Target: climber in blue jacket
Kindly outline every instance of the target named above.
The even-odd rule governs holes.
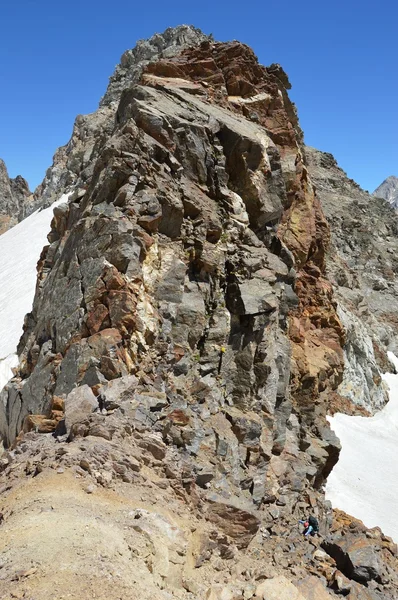
[[[316,518],[312,516],[305,520],[299,520],[299,523],[304,525],[304,529],[303,533],[305,537],[308,537],[309,535],[314,536],[316,532],[320,531],[319,530],[319,527],[318,522]]]

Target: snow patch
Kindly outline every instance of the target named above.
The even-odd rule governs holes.
[[[12,354],[7,357],[3,359],[0,359],[0,392],[7,383],[13,376],[13,371],[12,369],[17,367],[19,362],[17,354]]]
[[[43,247],[48,243],[47,239],[53,214],[54,207],[67,202],[70,194],[64,194],[47,209],[37,211],[17,225],[0,236],[0,252],[2,267],[0,273],[0,391],[13,375],[12,368],[19,364],[15,352],[23,330],[24,316],[31,311],[35,291],[37,274],[36,267]]]
[[[339,461],[329,476],[326,486],[326,498],[331,501],[332,505],[360,519],[369,528],[378,526],[398,543],[398,523],[395,511],[398,495],[398,463],[396,459],[398,443],[398,375],[387,373],[382,376],[389,387],[389,401],[383,409],[372,417],[348,416],[340,413],[328,418],[331,427],[340,439],[342,446]],[[398,372],[398,358],[389,351],[388,356]]]

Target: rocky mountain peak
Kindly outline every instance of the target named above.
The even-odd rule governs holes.
[[[398,208],[398,177],[394,176],[390,176],[384,180],[382,184],[373,192],[373,196],[383,198],[389,202],[394,208]]]
[[[108,87],[106,92],[100,103],[100,106],[105,106],[118,101],[123,90],[137,81],[144,66],[150,62],[163,57],[165,58],[174,56],[186,48],[199,45],[201,42],[213,39],[211,35],[204,34],[200,29],[187,25],[182,25],[175,27],[166,29],[163,33],[157,33],[148,39],[138,41],[134,48],[126,51],[122,56],[119,64],[110,78]]]
[[[35,197],[40,197],[47,207],[54,200],[61,189],[64,193],[73,186],[79,185],[84,187],[92,176],[94,164],[98,156],[98,150],[101,145],[112,133],[118,102],[123,91],[138,82],[145,66],[163,57],[170,57],[186,48],[199,45],[204,41],[210,41],[214,39],[193,26],[181,25],[156,34],[147,40],[138,41],[134,48],[125,52],[111,77],[105,94],[101,100],[98,110],[88,115],[79,115],[75,120],[71,138],[67,144],[59,148],[54,156],[52,165],[47,171],[45,178],[35,192]]]
[[[199,44],[145,65],[138,82],[123,91],[111,129],[98,127],[100,120],[92,121],[93,148],[85,175],[85,185],[75,189],[68,204],[57,206],[47,247],[43,251],[38,268],[40,281],[19,349],[21,360],[18,376],[3,392],[0,413],[0,430],[7,443],[13,443],[21,430],[31,428],[30,414],[53,416],[55,396],[66,400],[76,387],[102,398],[113,380],[123,380],[141,398],[139,412],[129,413],[135,429],[156,432],[169,446],[182,451],[181,459],[196,479],[198,466],[209,475],[215,495],[234,496],[243,511],[262,506],[264,497],[281,495],[301,471],[304,480],[287,504],[297,501],[305,487],[319,489],[339,455],[339,444],[328,428],[325,403],[315,404],[313,399],[337,387],[342,378],[344,333],[333,303],[333,290],[323,274],[330,233],[306,167],[297,115],[284,86],[289,82],[280,66],[262,67],[251,49],[239,42],[215,43],[207,38]],[[87,421],[87,430],[74,426],[72,437],[107,429],[118,437],[117,418],[98,412]],[[282,481],[276,471],[263,478],[269,464],[276,462],[288,469]],[[70,143],[69,159],[78,143],[86,143],[78,134]],[[226,454],[217,455],[220,438],[226,441]],[[299,457],[295,466],[290,465],[288,455],[292,452]],[[249,484],[240,489],[234,482],[248,478]],[[226,464],[221,469],[212,467],[212,460]],[[308,459],[305,449],[311,446],[314,459]],[[234,476],[225,478],[225,469]]]
[[[3,537],[1,581],[7,583],[7,593],[22,594],[27,577],[41,600],[53,598],[54,585],[79,597],[130,597],[132,588],[140,597],[193,599],[272,598],[325,599],[341,594],[362,600],[392,600],[398,591],[397,549],[390,539],[341,513],[333,514],[324,494],[325,481],[339,458],[341,445],[328,424],[327,413],[339,402],[355,413],[357,400],[345,384],[345,373],[352,365],[361,373],[355,383],[368,391],[368,407],[385,402],[377,366],[385,354],[370,337],[378,327],[369,315],[369,331],[355,333],[365,303],[383,298],[381,318],[396,320],[383,310],[394,295],[394,265],[392,259],[379,281],[376,249],[357,266],[362,247],[368,247],[373,215],[359,219],[353,207],[366,211],[366,201],[330,156],[305,148],[296,110],[288,95],[289,80],[280,65],[262,66],[249,46],[238,42],[220,43],[190,27],[182,26],[150,39],[125,55],[97,112],[77,118],[70,143],[58,151],[39,193],[49,201],[69,189],[68,201],[56,205],[47,244],[40,256],[35,298],[18,347],[19,367],[0,395],[0,433],[7,449],[0,463],[3,510],[13,542]],[[321,536],[305,540],[297,529],[298,520],[310,513],[319,519]],[[13,535],[19,521],[28,533],[30,519],[46,529],[46,545],[36,536]],[[53,569],[61,538],[62,574]],[[377,233],[395,237],[393,226],[381,224]],[[387,344],[393,324],[380,331],[380,343]],[[369,368],[357,358],[365,352],[373,361]],[[45,498],[45,508],[35,503],[34,498]],[[37,562],[27,571],[32,555]]]
[[[23,177],[19,175],[15,178],[10,178],[4,161],[0,158],[0,235],[32,213],[41,205],[41,198],[35,199],[29,189],[28,183]]]

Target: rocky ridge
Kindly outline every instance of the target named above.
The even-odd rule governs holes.
[[[330,279],[334,274],[329,248],[338,232],[330,229],[313,182],[320,188],[315,167],[313,176],[295,108],[288,96],[289,80],[279,65],[261,66],[250,48],[237,42],[217,43],[191,28],[169,31],[148,59],[131,51],[111,81],[109,93],[98,112],[77,121],[70,144],[59,151],[40,192],[47,198],[75,184],[69,203],[56,207],[49,239],[38,264],[38,285],[32,313],[28,315],[19,348],[20,372],[1,393],[0,429],[8,450],[1,459],[1,494],[5,531],[1,580],[7,593],[53,598],[52,552],[45,554],[43,542],[28,533],[39,524],[52,548],[56,538],[46,529],[51,522],[64,541],[62,589],[77,596],[94,592],[98,598],[151,591],[153,598],[307,598],[329,598],[339,593],[359,600],[393,598],[398,591],[396,546],[378,530],[369,531],[348,516],[331,512],[321,487],[338,459],[339,443],[327,424],[326,414],[344,382],[344,368],[356,343],[342,321],[356,315],[349,291],[339,309]],[[322,537],[303,541],[296,520],[309,511],[319,516]],[[78,532],[83,524],[65,514],[74,501],[93,542],[86,547]],[[100,536],[111,545],[106,519],[117,527],[118,547],[110,550],[98,546]],[[373,350],[374,360],[373,387],[368,384],[372,403],[378,394],[376,376],[384,353]],[[15,504],[24,513],[26,537],[18,537]],[[85,577],[72,557],[77,547],[89,569]],[[34,502],[43,497],[43,515]]]
[[[373,196],[385,199],[394,209],[398,209],[398,177],[394,176],[390,176],[382,182],[382,184],[373,192]]]
[[[132,49],[125,52],[110,79],[108,87],[97,111],[87,115],[78,115],[74,123],[72,135],[68,143],[57,150],[54,156],[52,165],[47,171],[45,178],[35,191],[35,196],[45,202],[47,206],[63,193],[74,187],[84,189],[93,175],[93,169],[101,148],[108,138],[112,135],[117,107],[122,91],[138,81],[144,68],[149,62],[154,61],[163,56],[172,56],[187,47],[196,45],[205,40],[213,39],[192,26],[181,25],[174,28],[169,28],[162,34],[156,34],[147,40],[142,40]]]
[[[35,199],[29,189],[27,181],[20,175],[15,178],[9,178],[6,166],[3,160],[0,159],[0,235],[31,214],[41,206],[41,199]]]
[[[397,353],[396,341],[397,337],[398,311],[397,295],[398,289],[397,273],[398,229],[395,211],[385,200],[373,197],[347,176],[337,164],[332,155],[307,147],[306,154],[309,170],[331,230],[331,242],[327,259],[327,275],[333,285],[335,298],[338,303],[337,311],[346,331],[344,379],[338,390],[341,396],[371,412],[381,407],[386,401],[385,391],[380,384],[380,373],[393,369],[384,353],[388,349]]]

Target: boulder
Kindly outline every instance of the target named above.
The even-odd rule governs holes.
[[[300,592],[296,586],[284,576],[280,576],[268,579],[257,586],[255,593],[256,597],[262,600],[308,600]]]
[[[295,583],[295,585],[302,595],[304,596],[305,600],[330,600],[334,597],[326,588],[326,584],[321,581],[323,580],[311,575]]]
[[[327,539],[323,542],[322,547],[336,562],[338,569],[349,578],[361,583],[365,583],[371,580],[381,581],[381,566],[377,554],[378,548],[374,541],[368,538],[351,535],[346,536],[333,539]]]
[[[69,433],[73,425],[84,422],[94,410],[98,408],[98,404],[97,399],[89,386],[83,385],[72,390],[65,399],[65,416],[64,420],[66,432]]]
[[[248,546],[250,542],[256,534],[260,525],[260,521],[252,512],[221,501],[210,501],[205,516],[209,521],[213,523],[227,535],[233,539],[238,548],[244,548]]]
[[[99,388],[98,401],[100,406],[109,410],[117,408],[125,401],[131,399],[137,386],[138,382],[137,378],[133,375],[129,375],[112,380],[103,385]]]
[[[49,433],[54,432],[56,428],[59,420],[49,418],[44,415],[27,415],[24,420],[23,425],[23,432],[26,433],[32,431],[40,433]]]
[[[211,586],[207,591],[205,596],[206,600],[233,600],[236,596],[234,592],[230,587],[221,584]]]
[[[234,283],[229,286],[228,295],[229,302],[228,307],[233,314],[242,315],[247,315],[265,313],[275,310],[278,305],[278,298],[272,287],[268,283],[263,280],[255,278],[238,284]]]
[[[331,600],[332,594],[328,592],[325,586],[320,579],[314,576],[309,576],[297,582],[292,582],[283,576],[279,576],[267,580],[258,585],[256,589],[256,596],[264,600]]]
[[[167,448],[165,444],[156,435],[146,434],[139,443],[140,447],[150,452],[156,460],[163,460],[165,457]]]

